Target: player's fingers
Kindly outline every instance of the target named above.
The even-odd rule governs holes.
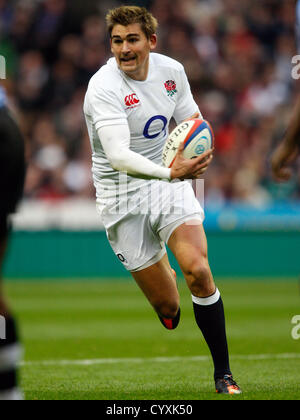
[[[196,171],[200,170],[209,166],[213,159],[213,155],[211,154],[202,159],[195,165],[195,169]]]
[[[214,157],[214,156],[212,153],[206,160],[207,164],[209,165],[212,161]]]
[[[206,172],[207,168],[204,168],[198,171],[194,174],[193,179],[198,179],[202,177],[205,172]]]
[[[204,166],[197,171],[201,174],[203,174],[205,171],[206,173],[207,168],[208,170],[209,165],[206,165]]]
[[[211,149],[207,151],[200,156],[198,157],[194,160],[194,164],[197,165],[200,163],[202,163],[206,161],[212,154],[213,156],[214,149]]]
[[[273,172],[276,173],[280,172],[281,168],[283,167],[285,162],[284,161],[281,157],[282,156],[276,156],[279,154],[274,154],[274,155],[271,160],[271,167]]]
[[[206,172],[209,166],[209,162],[205,162],[207,163],[200,165],[194,173],[195,177],[197,178],[202,175]]]
[[[185,146],[184,142],[181,142],[178,148],[177,154],[178,156],[182,156],[184,151],[184,144]]]

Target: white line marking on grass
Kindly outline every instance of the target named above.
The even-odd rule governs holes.
[[[155,362],[160,363],[166,363],[190,361],[199,362],[206,362],[210,360],[210,356],[191,356],[183,357],[166,357],[144,358],[109,358],[85,360],[59,360],[37,361],[26,361],[21,363],[21,366],[89,366],[107,364],[117,364],[122,363],[131,364],[151,363]],[[232,355],[231,360],[277,360],[300,359],[300,353],[283,353],[281,354],[264,354],[242,355]]]

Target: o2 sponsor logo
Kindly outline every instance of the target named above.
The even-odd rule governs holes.
[[[150,139],[154,139],[158,137],[162,133],[166,134],[167,130],[168,122],[167,118],[161,115],[158,115],[153,117],[146,123],[143,134],[145,138]],[[156,123],[157,125],[157,121],[160,121],[161,123],[161,128],[159,132],[152,134],[150,134],[153,123]]]

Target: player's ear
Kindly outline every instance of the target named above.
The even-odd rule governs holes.
[[[149,44],[150,42],[150,48],[151,50],[155,50],[157,46],[157,36],[156,34],[152,34],[150,37]]]

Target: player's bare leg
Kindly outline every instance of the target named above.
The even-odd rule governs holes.
[[[174,231],[169,240],[168,244],[180,266],[192,295],[201,298],[207,297],[215,293],[216,287],[209,264],[208,258],[207,239],[202,224],[196,220],[185,223],[180,226]]]
[[[230,368],[225,323],[225,319],[223,303],[219,292],[216,287],[210,267],[208,259],[207,241],[203,226],[198,221],[183,224],[174,231],[169,240],[168,245],[176,258],[180,266],[192,295],[193,304],[196,321],[206,341],[211,352],[214,363],[215,370],[214,375],[217,392],[222,393],[241,393],[240,389],[233,380]]]
[[[131,273],[133,277],[157,313],[165,328],[170,329],[175,329],[179,323],[180,315],[180,299],[176,282],[176,276],[170,266],[167,253],[159,262],[141,271]]]

